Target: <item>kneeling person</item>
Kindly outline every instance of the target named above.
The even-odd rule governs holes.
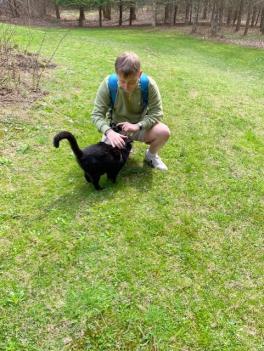
[[[124,53],[116,59],[115,66],[116,74],[109,76],[103,81],[98,90],[92,114],[92,120],[98,130],[104,134],[104,142],[110,144],[114,147],[122,148],[125,144],[124,139],[128,136],[133,140],[144,142],[149,145],[145,157],[145,161],[151,166],[160,170],[167,170],[167,166],[163,162],[158,155],[160,148],[166,143],[169,138],[170,134],[169,128],[161,122],[163,116],[162,103],[158,87],[154,80],[142,73],[139,58],[135,53]],[[111,129],[106,119],[110,113],[111,118],[111,122],[121,126],[123,134],[119,134]]]

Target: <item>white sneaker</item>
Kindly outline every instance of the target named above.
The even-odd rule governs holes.
[[[164,171],[168,170],[167,166],[166,166],[157,154],[152,154],[148,151],[150,150],[148,148],[145,155],[145,162],[151,166],[151,167]]]

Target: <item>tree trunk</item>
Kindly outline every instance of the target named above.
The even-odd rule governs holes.
[[[190,6],[189,22],[190,26],[192,23],[192,19],[193,7],[192,0]]]
[[[250,21],[252,9],[252,2],[250,1],[248,5],[248,10],[246,24],[244,32],[244,36],[246,36],[248,32]]]
[[[104,6],[103,7],[103,15],[104,19],[111,20],[111,6],[112,5],[108,4]]]
[[[103,10],[102,6],[99,6],[98,10],[99,12],[99,27],[102,27],[102,20]]]
[[[55,4],[55,6],[56,18],[58,19],[62,18],[60,16],[60,13],[59,6]]]
[[[258,23],[261,12],[261,9],[259,9],[256,19],[255,26],[256,27]]]
[[[37,11],[38,15],[38,17],[42,17],[41,18],[46,16],[47,12],[47,1],[45,0],[41,0],[39,3]]]
[[[215,13],[215,14],[211,24],[211,34],[212,36],[216,36],[219,31],[218,26],[218,15],[216,10]]]
[[[185,23],[186,25],[189,21],[190,7],[190,2],[188,1],[186,5],[185,12]]]
[[[154,28],[157,24],[157,7],[156,0],[153,0],[152,7],[152,25]]]
[[[211,24],[211,34],[212,36],[216,36],[220,29],[219,22],[219,9],[217,1],[215,1],[213,9]]]
[[[132,21],[136,19],[135,6],[130,6],[129,11],[129,23],[130,27],[132,25]]]
[[[232,7],[229,7],[228,10],[226,23],[229,27],[231,23],[232,14],[233,10]]]
[[[244,0],[240,0],[240,5],[238,14],[237,23],[235,30],[235,32],[238,32],[240,29],[242,17],[244,2]]]
[[[252,29],[254,26],[255,21],[257,13],[257,9],[255,5],[253,8],[251,23],[250,26]]]
[[[119,2],[119,26],[122,26],[123,18],[123,5],[122,0]]]
[[[14,8],[15,15],[16,17],[20,17],[19,8],[19,3],[17,3],[17,0],[13,0]]]
[[[34,17],[37,18],[42,18],[46,16],[47,12],[47,0],[41,0],[37,1],[33,0],[12,0],[13,3],[20,3],[21,5],[22,14],[25,15],[30,18]]]
[[[224,0],[220,0],[219,15],[219,30],[221,30],[223,24],[224,8]]]
[[[212,9],[210,22],[211,24],[211,28],[212,26],[212,22],[213,22],[215,17],[216,5],[215,0],[213,3],[213,8]]]
[[[167,24],[169,22],[170,14],[170,4],[166,4],[165,6],[164,19],[164,24]]]
[[[171,26],[172,22],[173,6],[173,2],[170,2],[165,5],[164,19],[164,23],[166,24],[170,24]]]
[[[173,20],[173,24],[176,25],[176,21],[178,9],[178,5],[175,5],[174,10]]]
[[[207,19],[208,5],[208,0],[206,0],[204,4],[203,10],[202,19],[205,20]]]
[[[195,18],[193,22],[192,31],[192,33],[196,33],[198,25],[199,14],[200,8],[200,0],[198,0],[198,3],[196,5],[196,14]]]
[[[30,0],[27,0],[26,3],[26,14],[29,18],[32,17],[32,8]]]
[[[11,0],[8,2],[12,18],[13,17],[19,17],[20,15],[18,9],[18,5],[16,1],[17,0]]]
[[[260,29],[260,31],[263,35],[264,33],[264,8],[263,6],[261,13]]]
[[[238,13],[237,8],[233,14],[234,16],[233,15],[233,20],[232,25],[234,26],[236,23],[238,15]]]
[[[83,24],[85,20],[85,16],[84,7],[80,7],[79,22],[79,27],[83,27]]]

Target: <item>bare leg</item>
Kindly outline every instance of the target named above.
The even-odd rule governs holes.
[[[169,139],[170,135],[170,131],[168,127],[164,124],[160,122],[155,125],[148,131],[145,133],[144,142],[150,145],[149,150],[151,154],[157,154],[158,152],[167,141]]]

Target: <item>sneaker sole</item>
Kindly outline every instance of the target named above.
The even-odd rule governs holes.
[[[154,169],[156,169],[160,171],[167,171],[168,169],[169,168],[164,169],[163,167],[163,169],[156,167],[153,166],[152,162],[145,159],[144,158],[144,163],[145,163],[149,166]]]
[[[154,167],[151,161],[144,159],[144,163],[151,167],[151,168],[155,168]]]

